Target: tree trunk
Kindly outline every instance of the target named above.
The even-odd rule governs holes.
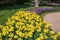
[[[35,7],[39,7],[39,1],[38,0],[34,0],[35,2]]]

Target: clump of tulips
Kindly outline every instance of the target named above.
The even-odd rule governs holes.
[[[57,40],[58,37],[60,37],[60,33],[56,34],[53,30],[50,29],[51,26],[52,25],[47,22],[42,20],[42,18],[34,12],[28,12],[30,11],[27,12],[23,11],[19,11],[17,12],[12,16],[9,18],[7,18],[7,21],[5,26],[1,25],[0,26],[0,40]]]

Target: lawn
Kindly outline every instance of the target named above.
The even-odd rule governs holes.
[[[32,8],[36,8],[34,6],[26,5],[17,5],[13,6],[6,6],[0,9],[0,24],[4,25],[7,20],[7,18],[8,18],[13,15],[16,11],[21,10],[28,10]],[[60,7],[56,7],[58,6],[54,7],[55,8],[57,9],[53,11],[46,11],[40,14],[40,15],[43,19],[44,15],[45,15],[50,12],[59,12],[60,11]],[[50,7],[48,6],[39,6],[42,7]],[[52,6],[51,5],[51,7],[52,7]]]

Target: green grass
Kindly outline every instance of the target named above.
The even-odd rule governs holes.
[[[5,6],[4,8],[0,9],[0,24],[4,25],[7,20],[7,18],[12,17],[10,16],[14,15],[15,12],[19,10],[23,10],[28,8],[30,6],[28,5],[21,5],[19,6]]]
[[[15,12],[19,10],[27,10],[33,8],[34,8],[34,6],[26,5],[17,5],[13,6],[5,6],[4,8],[0,9],[0,24],[4,25],[7,20],[7,18],[12,17],[10,16],[14,15]],[[52,12],[59,12],[60,11],[60,7],[53,7],[57,9],[56,10],[47,12],[46,11],[40,14],[41,17],[43,18],[47,13]],[[48,6],[39,6],[42,7],[50,7]]]
[[[4,10],[0,11],[0,24],[5,24],[5,22],[6,22],[8,17],[12,16],[15,12],[17,10]]]

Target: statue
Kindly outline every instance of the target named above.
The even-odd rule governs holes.
[[[39,7],[39,0],[34,0],[35,2],[35,7]]]

